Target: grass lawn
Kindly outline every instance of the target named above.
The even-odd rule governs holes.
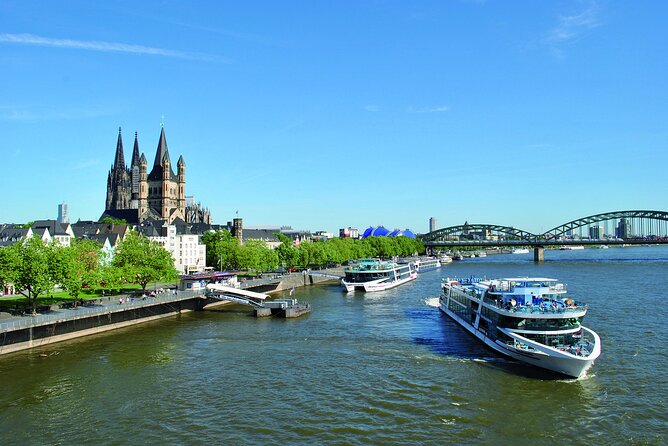
[[[78,300],[94,299],[106,296],[122,295],[140,291],[142,286],[134,284],[130,284],[120,287],[108,287],[92,289],[85,289],[78,295]],[[64,302],[72,302],[74,299],[65,291],[55,291],[41,296],[37,299],[36,306],[47,305],[51,305]],[[0,311],[7,309],[21,308],[27,306],[27,298],[22,295],[18,294],[17,295],[4,297],[0,297]],[[159,287],[168,287],[176,285],[179,281],[162,282],[147,286],[147,290]]]

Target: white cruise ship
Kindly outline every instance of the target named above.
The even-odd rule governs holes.
[[[439,259],[431,257],[422,257],[417,259],[413,262],[415,266],[416,272],[421,273],[437,269],[441,267],[441,263]]]
[[[342,286],[347,292],[358,291],[363,291],[368,292],[385,290],[405,283],[415,279],[417,275],[414,264],[411,262],[404,264],[399,264],[389,261],[383,261],[376,259],[363,259],[358,264],[352,265],[344,269],[345,277],[341,279]]]
[[[555,279],[543,278],[510,278],[493,280],[473,279],[444,279],[439,304],[440,309],[495,351],[523,362],[568,376],[578,378],[584,375],[601,353],[601,340],[595,332],[580,325],[589,307],[566,296],[566,287]]]

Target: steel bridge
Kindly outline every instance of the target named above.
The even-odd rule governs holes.
[[[542,260],[542,248],[547,246],[590,245],[653,244],[668,244],[668,212],[648,210],[631,210],[602,213],[574,220],[551,229],[541,234],[536,234],[513,227],[489,224],[468,224],[448,227],[418,236],[427,248],[452,247],[533,247],[541,250],[540,254],[535,250],[535,260]]]

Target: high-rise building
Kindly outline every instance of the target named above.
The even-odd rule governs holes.
[[[58,215],[57,220],[58,224],[69,223],[68,205],[64,202],[58,205]]]
[[[590,226],[589,229],[589,238],[592,239],[603,239],[604,237],[604,227],[601,225],[597,225],[595,226]]]
[[[628,220],[626,219],[620,219],[615,232],[616,233],[616,237],[619,238],[623,239],[628,238],[631,236],[631,228]]]
[[[435,217],[431,217],[429,220],[429,232],[434,232],[437,228],[437,221]]]

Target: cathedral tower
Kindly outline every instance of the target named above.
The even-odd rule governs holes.
[[[109,172],[107,182],[107,186],[106,209],[114,210],[121,209],[127,209],[130,207],[131,193],[131,184],[130,171],[125,164],[121,131],[119,126],[119,131],[115,156],[114,162]]]
[[[108,174],[107,183],[107,192],[105,214],[114,216],[122,214],[114,211],[137,209],[135,217],[139,222],[149,218],[166,220],[170,225],[177,217],[188,222],[185,189],[185,161],[181,155],[178,160],[177,167],[178,174],[174,173],[163,127],[161,131],[152,169],[148,172],[146,155],[139,152],[138,136],[136,132],[134,142],[131,164],[129,168],[125,164],[121,131],[119,127],[119,132],[114,162]],[[207,209],[206,221],[210,221],[210,216]],[[197,221],[204,220],[198,215]]]

